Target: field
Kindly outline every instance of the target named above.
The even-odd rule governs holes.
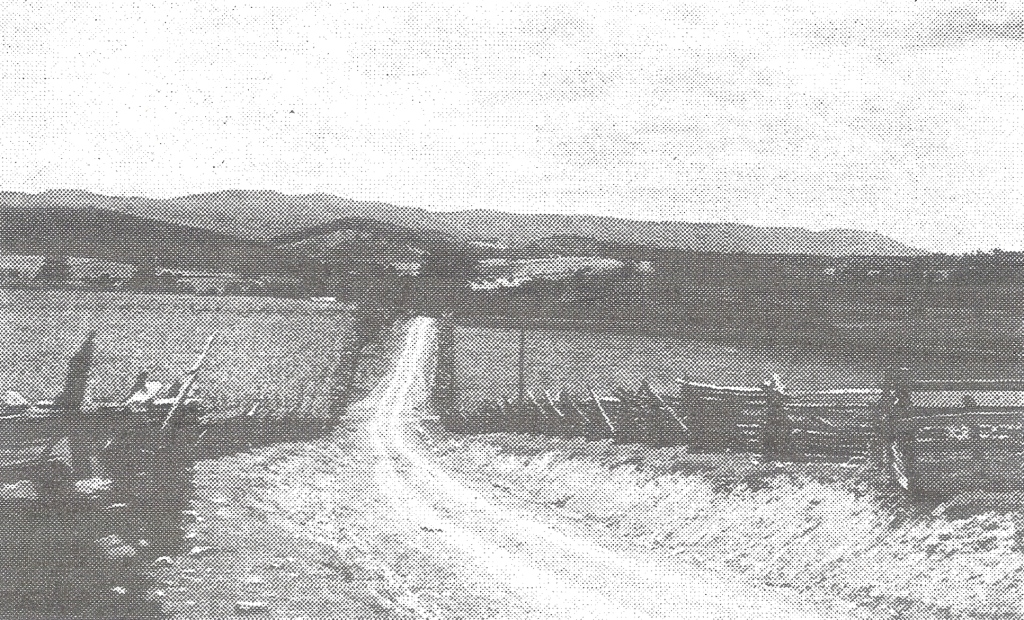
[[[878,356],[948,355],[950,351],[988,359],[1019,359],[1024,345],[1024,314],[1020,309],[1020,287],[1006,285],[972,286],[837,284],[791,281],[727,284],[697,280],[680,281],[660,272],[631,280],[590,280],[574,283],[535,282],[523,289],[455,291],[460,324],[494,328],[515,328],[522,319],[535,326],[554,329],[605,330],[615,328],[669,338],[738,343],[768,347],[813,348]]]
[[[327,384],[352,336],[353,318],[346,306],[290,299],[239,297],[204,297],[59,291],[0,291],[0,389],[18,391],[30,400],[52,399],[63,385],[68,360],[91,330],[96,330],[96,356],[89,383],[89,396],[95,400],[124,398],[139,372],[150,369],[152,378],[169,382],[179,377],[196,359],[209,335],[216,336],[207,363],[197,382],[207,415],[220,418],[246,414],[256,407],[258,414],[327,416]]]
[[[789,388],[800,390],[877,387],[894,360],[884,355],[830,348],[757,343],[745,344],[735,341],[689,339],[631,333],[627,331],[572,331],[552,329],[529,329],[526,333],[526,388],[531,389],[565,390],[584,395],[589,385],[602,394],[615,387],[634,388],[645,378],[661,393],[676,393],[675,379],[688,376],[691,380],[726,385],[755,386],[775,372]],[[461,407],[471,408],[478,402],[516,394],[519,335],[515,330],[460,326],[455,332],[455,370],[458,401]],[[960,351],[954,350],[911,353],[903,359],[917,379],[1007,379],[1024,377],[1024,361],[1018,356],[993,356],[984,351]]]
[[[282,299],[119,294],[90,292],[1,291],[0,296],[0,390],[16,390],[31,400],[52,398],[61,388],[69,359],[90,331],[96,330],[96,353],[89,384],[89,398],[100,400],[124,398],[140,370],[150,370],[153,378],[171,382],[194,363],[209,334],[216,336],[207,363],[197,378],[204,416],[232,429],[224,420],[252,413],[259,418],[328,419],[334,412],[345,373],[338,370],[355,340],[355,320],[348,306]],[[217,469],[217,459],[192,468],[195,452],[186,436],[171,435],[158,445],[115,444],[114,450],[143,454],[140,465],[125,466],[127,460],[111,455],[106,467],[133,474],[117,477],[108,490],[49,503],[33,500],[29,483],[0,484],[0,616],[31,618],[68,617],[147,617],[160,615],[160,586],[151,575],[154,559],[164,556],[174,557],[205,545],[201,539],[185,540],[182,533],[195,526],[196,487],[235,484],[241,472]],[[275,441],[262,433],[252,437],[229,437],[240,444],[213,446],[215,455],[230,457],[232,453]]]

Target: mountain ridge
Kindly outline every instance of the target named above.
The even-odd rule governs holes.
[[[140,265],[154,262],[162,266],[189,269],[248,272],[276,272],[283,268],[300,264],[303,258],[266,244],[240,239],[232,235],[171,221],[154,219],[114,210],[91,204],[68,204],[65,192],[57,199],[50,195],[39,202],[4,191],[0,196],[0,253],[18,255],[79,256]]]
[[[875,232],[839,228],[816,231],[799,227],[766,227],[739,223],[636,220],[607,215],[539,213],[531,214],[477,208],[451,211],[437,211],[394,205],[379,201],[360,201],[324,193],[286,194],[270,190],[227,190],[169,198],[119,197],[74,190],[51,190],[37,194],[0,192],[0,203],[7,204],[14,195],[26,206],[96,207],[170,223],[182,224],[263,243],[340,220],[364,218],[391,225],[417,229],[427,236],[438,234],[467,242],[480,239],[495,240],[514,247],[557,236],[581,236],[599,241],[641,245],[661,249],[723,253],[900,256],[922,255],[927,253]]]

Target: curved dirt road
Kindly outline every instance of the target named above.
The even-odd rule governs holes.
[[[375,456],[374,479],[390,517],[407,523],[421,532],[411,544],[434,565],[450,567],[444,616],[528,618],[826,618],[847,617],[841,608],[800,600],[790,591],[755,586],[689,566],[669,557],[646,553],[612,537],[599,526],[579,523],[557,513],[500,493],[474,481],[457,479],[435,464],[419,435],[417,417],[429,394],[429,377],[436,349],[436,328],[433,320],[421,317],[410,320],[402,347],[389,374],[373,394],[358,407],[369,417],[365,436]]]

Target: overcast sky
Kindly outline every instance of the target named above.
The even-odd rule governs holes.
[[[868,229],[929,249],[955,251],[983,248],[1024,249],[1024,0],[855,0],[709,0],[705,2],[441,5],[435,2],[367,8],[332,2],[214,2],[203,0],[147,2],[3,0],[0,16],[0,189],[35,192],[55,188],[162,197],[233,188],[271,189],[289,193],[323,192],[434,209],[493,208],[529,212],[586,212],[645,218]]]

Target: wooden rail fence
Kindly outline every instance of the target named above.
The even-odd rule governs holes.
[[[755,452],[778,460],[860,462],[878,449],[879,419],[875,409],[881,390],[848,393],[828,392],[788,395],[768,389],[722,387],[682,381],[678,395],[658,394],[645,380],[634,390],[616,389],[599,396],[594,389],[578,395],[563,389],[529,389],[522,404],[508,399],[482,403],[470,410],[455,408],[440,411],[439,418],[446,431],[462,433],[518,432],[593,439],[609,439],[624,443],[640,443],[655,446],[688,445],[693,452]]]
[[[646,379],[633,389],[585,390],[575,393],[559,388],[519,388],[520,396],[475,404],[468,408],[457,407],[451,355],[443,356],[438,375],[448,388],[437,402],[440,423],[447,431],[457,433],[528,433],[663,446],[684,445],[693,453],[755,453],[767,460],[802,462],[874,463],[883,468],[898,489],[917,495],[945,495],[975,489],[1018,490],[1024,487],[1024,381],[911,381],[905,368],[889,376],[880,388],[813,391],[786,391],[776,376],[757,387],[722,386],[677,379],[677,394],[658,394]]]

